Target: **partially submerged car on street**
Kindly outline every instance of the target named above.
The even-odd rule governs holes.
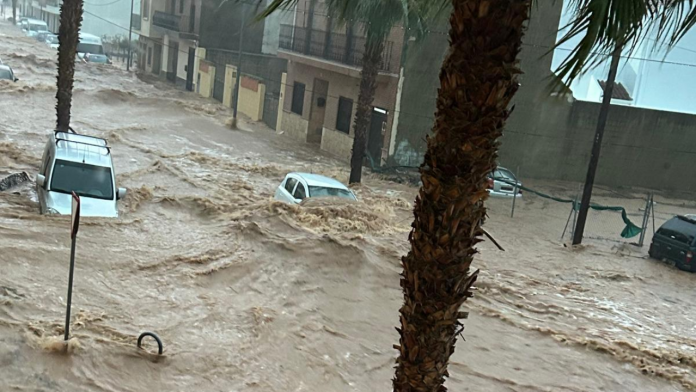
[[[0,64],[0,80],[9,80],[15,82],[19,80],[15,75],[12,69],[12,68],[7,65],[2,65],[1,61]]]
[[[45,43],[51,47],[53,49],[58,49],[59,45],[59,43],[57,35],[53,34],[50,34],[46,36]]]
[[[340,182],[334,179],[316,174],[293,172],[288,173],[276,190],[274,198],[278,200],[293,204],[298,204],[307,198],[326,197],[337,197],[356,201],[357,199],[353,192]]]
[[[116,188],[115,177],[110,147],[105,139],[74,133],[55,131],[49,138],[44,151],[40,172],[36,176],[37,193],[42,214],[56,214],[71,215],[72,191],[81,197],[81,215],[95,217],[118,217],[117,201],[126,195],[126,188]]]
[[[694,254],[696,254],[696,222],[693,215],[688,216],[675,216],[663,224],[654,235],[649,250],[649,256],[655,259],[661,260],[665,259],[674,262],[676,267],[682,270],[696,272],[696,261],[694,261]]]
[[[507,198],[518,197],[516,198],[522,197],[522,192],[521,188],[522,184],[510,170],[503,167],[499,167],[488,176],[488,191],[490,196],[497,197],[503,197]]]
[[[35,38],[38,34],[44,32],[48,32],[48,28],[47,23],[41,20],[32,19],[28,19],[27,22],[25,31],[27,36]]]
[[[84,56],[84,60],[88,63],[90,63],[111,64],[111,60],[105,55],[101,54],[96,54],[86,53]]]

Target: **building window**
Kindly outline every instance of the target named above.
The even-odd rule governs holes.
[[[341,96],[339,97],[337,118],[336,129],[341,132],[348,134],[350,133],[351,121],[352,116],[353,100]]]
[[[302,115],[303,111],[304,100],[305,90],[305,84],[296,82],[294,84],[292,97],[291,108],[292,112],[297,114]]]
[[[182,14],[184,13],[184,0],[180,0],[180,2],[179,13]]]
[[[148,20],[149,19],[150,9],[150,0],[143,0],[143,10],[142,17],[144,20]]]
[[[150,47],[148,47],[147,52],[147,65],[150,66],[151,66],[152,62],[152,48]]]

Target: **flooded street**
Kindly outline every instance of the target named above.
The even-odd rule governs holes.
[[[412,203],[417,189],[370,174],[354,190],[360,202],[335,204],[319,200],[295,207],[271,200],[287,171],[303,171],[327,175],[347,184],[348,166],[307,145],[298,143],[257,123],[243,123],[238,131],[224,126],[231,114],[222,106],[155,80],[143,79],[112,66],[77,64],[72,123],[77,132],[107,138],[112,148],[117,186],[129,188],[127,198],[119,203],[119,219],[84,218],[78,235],[71,333],[78,345],[70,355],[51,350],[63,334],[70,246],[68,217],[40,216],[33,184],[0,194],[0,391],[390,391],[402,294],[399,285],[400,257],[407,253]],[[507,251],[503,252],[484,241],[474,265],[481,270],[475,298],[466,305],[471,313],[451,363],[448,387],[453,391],[696,391],[696,334],[694,276],[648,258],[646,249],[595,240],[578,249],[564,247],[553,225],[566,219],[569,207],[526,194],[511,219],[508,201],[491,200],[487,228]],[[0,81],[0,177],[25,170],[32,178],[39,169],[42,151],[55,122],[55,53],[5,22],[0,22],[0,58],[13,67],[20,82]],[[142,331],[155,331],[164,341],[165,355],[160,358],[136,349],[136,339]],[[598,202],[612,204],[611,195],[599,193]],[[550,190],[549,183],[528,181],[530,185]]]

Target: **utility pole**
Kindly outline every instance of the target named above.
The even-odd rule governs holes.
[[[131,0],[130,22],[129,25],[128,47],[127,62],[126,66],[128,71],[130,70],[131,58],[132,55],[131,50],[131,40],[133,21],[133,16],[134,0]]]
[[[234,93],[233,110],[233,114],[232,127],[235,128],[237,127],[237,120],[239,99],[239,95],[241,79],[242,64],[243,48],[243,39],[245,20],[245,8],[244,3],[240,3],[241,9],[241,22],[239,32],[238,57],[236,80],[235,88]]]
[[[587,174],[582,195],[580,208],[574,233],[573,240],[573,245],[577,245],[581,243],[583,238],[585,226],[589,209],[592,192],[600,154],[601,146],[611,102],[612,97],[623,45],[618,43],[613,52],[608,76],[604,88],[603,102],[601,106]]]

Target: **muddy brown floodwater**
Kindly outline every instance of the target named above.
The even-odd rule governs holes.
[[[40,216],[32,184],[0,194],[0,391],[389,391],[398,326],[400,256],[406,252],[414,189],[368,174],[364,185],[355,188],[361,202],[333,204],[325,200],[294,207],[271,201],[273,191],[287,171],[313,171],[347,181],[347,166],[306,145],[291,141],[258,124],[244,124],[239,132],[224,127],[228,112],[218,104],[109,66],[77,66],[72,126],[81,132],[110,139],[119,185],[130,189],[118,219],[83,219],[77,247],[72,328],[76,343],[71,355],[51,351],[63,330],[69,254],[68,217]],[[693,276],[647,258],[645,248],[595,241],[572,251],[558,240],[568,205],[556,205],[527,194],[511,220],[506,201],[492,200],[488,228],[507,250],[502,252],[483,242],[475,265],[482,270],[475,298],[466,305],[472,313],[452,360],[447,385],[454,391],[696,391],[696,334],[692,303],[696,302]],[[0,58],[15,68],[20,83],[0,82],[0,176],[16,172],[36,173],[46,138],[54,123],[55,54],[48,48],[21,36],[16,28],[0,22]],[[135,348],[138,334],[152,330],[163,338],[166,353],[159,359]],[[537,182],[533,185],[553,191],[566,185]],[[597,198],[611,204],[611,193]]]

